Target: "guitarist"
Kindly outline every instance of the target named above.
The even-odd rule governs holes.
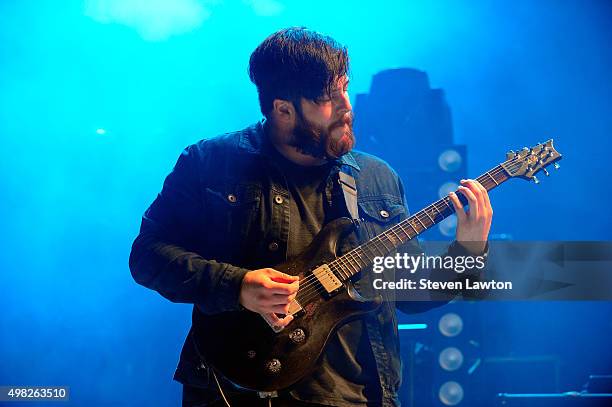
[[[264,120],[243,130],[201,141],[186,148],[165,181],[161,192],[144,214],[139,235],[133,243],[129,264],[134,279],[140,284],[157,291],[170,301],[194,304],[192,327],[184,345],[174,379],[183,384],[183,406],[256,406],[269,404],[254,392],[242,391],[210,370],[199,357],[193,337],[198,330],[198,315],[238,310],[242,307],[255,312],[285,314],[298,289],[298,278],[273,270],[272,266],[300,253],[329,220],[349,215],[343,193],[337,181],[341,169],[355,177],[361,226],[344,239],[338,251],[343,253],[408,217],[402,183],[395,172],[383,161],[370,155],[352,150],[355,140],[352,131],[352,111],[347,90],[349,63],[347,49],[331,38],[304,28],[290,28],[276,32],[263,41],[250,56],[249,74],[257,89]],[[386,296],[377,311],[342,326],[330,339],[314,373],[271,401],[273,406],[397,406],[401,372],[395,307],[409,313],[420,312],[440,304],[431,302],[394,302]],[[456,240],[448,247],[448,255],[484,254],[492,217],[492,210],[486,189],[474,180],[464,180],[458,191],[466,197],[470,210],[465,209],[455,193],[449,194],[458,218]],[[372,295],[371,273],[365,272],[355,286],[364,296]],[[421,253],[417,240],[411,240],[404,248],[409,253]],[[278,325],[286,325],[291,321],[291,316],[279,319]],[[199,332],[208,335],[223,335],[223,332]]]

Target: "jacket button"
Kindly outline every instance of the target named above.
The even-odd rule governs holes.
[[[284,201],[282,196],[278,195],[276,195],[274,199],[277,204],[282,204],[283,202]]]
[[[380,214],[383,218],[387,218],[389,217],[389,213],[385,210],[381,210],[380,213]]]
[[[227,200],[232,203],[235,203],[237,200],[236,196],[233,194],[228,194],[227,196]]]
[[[280,245],[276,242],[272,242],[268,245],[268,249],[271,251],[275,251],[278,250],[279,246]]]

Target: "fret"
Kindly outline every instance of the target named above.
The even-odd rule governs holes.
[[[362,263],[362,267],[364,267],[368,265],[368,260],[364,261],[361,254],[360,253],[361,250],[360,247],[358,247],[353,250],[355,253],[357,259]],[[366,258],[367,260],[367,257]]]
[[[420,219],[418,215],[418,212],[415,217],[423,227],[423,230],[426,230],[427,228],[424,224]]]
[[[350,270],[346,270],[350,273],[349,276],[351,276],[357,274],[361,269],[361,268],[354,265],[351,259],[347,257],[346,262],[353,270],[353,272],[351,272]],[[350,252],[346,255],[342,257],[346,257],[348,254],[349,256],[351,252]]]
[[[435,225],[435,222],[433,218],[431,218],[431,217],[427,212],[427,210],[422,211],[426,214],[431,221],[433,226],[434,223]]]
[[[385,243],[385,240],[390,241],[387,235],[387,231],[383,231],[379,236],[379,239],[387,251],[388,249],[389,253],[391,251],[396,247],[394,245],[393,248],[389,249]],[[382,237],[383,235],[385,238],[384,240]]]
[[[350,259],[348,258],[349,257],[345,255],[341,257],[342,261],[342,266],[343,266],[342,270],[346,273],[346,278],[350,278],[354,273],[351,272],[350,267],[351,266]]]
[[[403,225],[404,221],[403,221],[399,223],[395,226],[398,226],[407,237],[406,241],[407,240],[409,240],[413,238],[409,233],[405,230]]]
[[[447,200],[450,199],[446,197],[443,199],[442,200],[451,211],[451,214],[454,210],[454,207],[453,207],[449,204]]]
[[[415,231],[417,235],[421,233],[422,232],[417,230],[417,226],[415,222],[414,216],[412,217],[411,218],[411,223],[409,223],[410,225]]]
[[[440,221],[444,219],[444,216],[437,207],[437,203],[440,201],[437,202],[433,205],[432,205],[436,210],[439,213],[437,214],[443,218],[441,219],[440,220]]]
[[[383,250],[380,250],[379,245],[378,247],[377,241],[380,241],[380,235],[375,237],[371,240],[371,241],[375,249],[381,253],[381,255],[385,255],[388,253]],[[384,248],[384,243],[383,246]]]
[[[367,260],[364,260],[361,256],[359,248],[357,248],[352,251],[353,253],[353,258],[354,258],[356,263],[359,264],[360,267],[364,267],[368,265],[368,264]]]
[[[373,263],[374,259],[374,256],[370,256],[368,253],[369,249],[368,250],[367,246],[369,242],[366,242],[364,245],[360,246],[362,251],[368,260],[368,261]]]
[[[413,238],[419,234],[419,233],[416,229],[410,222],[411,218],[405,220],[406,224],[411,227],[415,234],[415,235],[410,238]]]
[[[502,182],[508,179],[506,176],[507,173],[505,168],[501,165],[497,165],[493,170],[487,171],[492,174],[496,174],[495,177],[496,181],[502,181]]]
[[[346,274],[343,268],[344,258],[343,260],[344,255],[334,260],[330,266],[330,268],[333,272],[335,268],[336,274],[340,274],[341,280],[345,280],[349,278],[351,276],[348,274]],[[333,265],[335,267],[331,267]]]
[[[394,246],[398,246],[399,244],[403,243],[402,239],[400,237],[395,231],[395,227],[393,227],[388,231],[395,235],[399,243],[398,244],[394,244]]]

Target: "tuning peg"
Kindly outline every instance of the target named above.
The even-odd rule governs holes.
[[[510,159],[514,157],[515,157],[516,153],[515,154],[514,150],[510,150],[510,151],[506,153],[506,159]]]
[[[546,168],[543,168],[543,171],[547,177],[548,175],[549,177],[549,173]]]
[[[535,184],[539,184],[540,182],[536,176],[533,176],[533,180]]]
[[[555,162],[554,164],[553,164],[555,169],[559,169],[560,167],[560,165],[559,164]]]

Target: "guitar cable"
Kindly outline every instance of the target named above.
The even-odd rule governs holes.
[[[220,393],[227,407],[231,407],[230,403],[229,402],[224,393],[216,374],[212,368],[211,370],[214,378]],[[268,407],[272,407],[272,397],[267,397],[268,401]]]
[[[231,407],[231,406],[224,393],[216,374],[214,371],[214,369],[211,369],[213,376],[218,387],[220,393],[227,407]]]
[[[206,369],[210,378],[210,373],[212,373],[220,393],[227,407],[231,407],[231,406],[224,393],[216,374],[214,370],[206,365],[204,362],[205,359],[201,353],[195,339],[193,331],[190,330],[188,335],[193,343],[194,349],[200,360],[201,366],[206,368]]]

